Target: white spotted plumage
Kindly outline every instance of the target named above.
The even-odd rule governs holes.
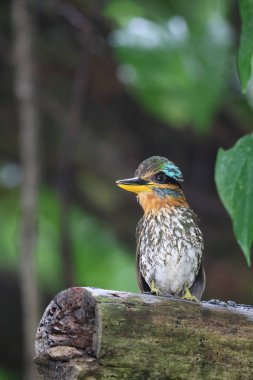
[[[170,294],[179,296],[183,294],[186,287],[190,288],[194,282],[200,268],[202,258],[203,244],[203,239],[202,234],[197,224],[195,213],[190,208],[181,206],[169,208],[165,207],[145,214],[140,221],[137,228],[137,253],[139,256],[139,269],[144,279],[149,286],[153,282],[161,295],[166,295]]]

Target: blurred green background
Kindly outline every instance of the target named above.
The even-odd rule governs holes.
[[[39,279],[41,313],[55,293],[69,286],[92,286],[119,290],[138,291],[135,275],[135,226],[142,213],[133,195],[122,191],[114,185],[117,179],[131,177],[140,162],[152,155],[166,156],[180,166],[185,178],[184,188],[189,202],[198,215],[205,239],[205,262],[207,285],[204,299],[216,298],[246,303],[253,303],[252,269],[248,268],[233,234],[231,222],[218,197],[214,181],[215,161],[218,147],[229,148],[243,135],[252,132],[253,112],[253,81],[242,96],[236,65],[240,28],[240,17],[237,1],[195,0],[190,2],[179,0],[132,0],[84,1],[32,0],[29,7],[34,25],[34,53],[38,69],[36,77],[41,121],[39,141],[40,175],[38,219],[38,239],[36,260]],[[20,161],[19,128],[13,80],[13,34],[10,15],[12,2],[2,1],[0,5],[1,124],[0,153],[0,290],[3,311],[0,316],[0,379],[19,379],[22,371],[21,356],[22,348],[20,288],[18,278],[18,241],[20,214],[20,187],[22,179],[22,166]]]

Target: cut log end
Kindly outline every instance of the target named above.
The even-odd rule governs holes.
[[[45,311],[37,331],[35,348],[37,357],[46,356],[63,360],[84,355],[94,355],[95,351],[93,344],[96,340],[93,336],[96,334],[95,321],[95,300],[82,288],[71,288],[60,293],[54,298]]]

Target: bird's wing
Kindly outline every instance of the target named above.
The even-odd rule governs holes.
[[[191,294],[195,296],[196,298],[201,299],[205,288],[206,282],[206,277],[204,268],[203,263],[203,257],[201,254],[201,256],[198,273],[190,289]],[[191,210],[195,223],[194,244],[198,245],[203,253],[204,248],[204,244],[203,235],[201,231],[198,226],[199,221],[197,216],[195,212]]]
[[[197,275],[194,282],[189,290],[192,295],[199,299],[201,299],[205,288],[206,282],[206,278],[205,271],[203,265],[203,260],[202,258],[198,274]]]
[[[138,222],[136,230],[136,239],[137,243],[136,256],[136,266],[137,278],[139,287],[142,292],[150,292],[150,288],[146,281],[145,280],[140,270],[140,247],[142,224],[142,219]]]
[[[188,246],[190,243],[190,249],[194,248],[196,254],[198,259],[198,266],[196,269],[197,274],[193,283],[189,289],[191,294],[200,300],[205,288],[206,279],[203,264],[203,258],[202,256],[204,248],[204,244],[203,235],[198,225],[198,218],[196,214],[192,209],[188,208],[182,208],[177,210],[181,212],[179,215],[179,224],[183,225],[184,233],[185,234],[184,238],[187,245],[183,250],[189,250]]]

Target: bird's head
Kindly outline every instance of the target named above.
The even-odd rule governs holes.
[[[144,160],[139,166],[135,173],[135,177],[134,178],[119,180],[116,182],[119,187],[137,194],[139,202],[143,208],[145,212],[165,206],[170,206],[187,205],[181,186],[183,179],[181,171],[174,163],[163,157],[155,156]]]

